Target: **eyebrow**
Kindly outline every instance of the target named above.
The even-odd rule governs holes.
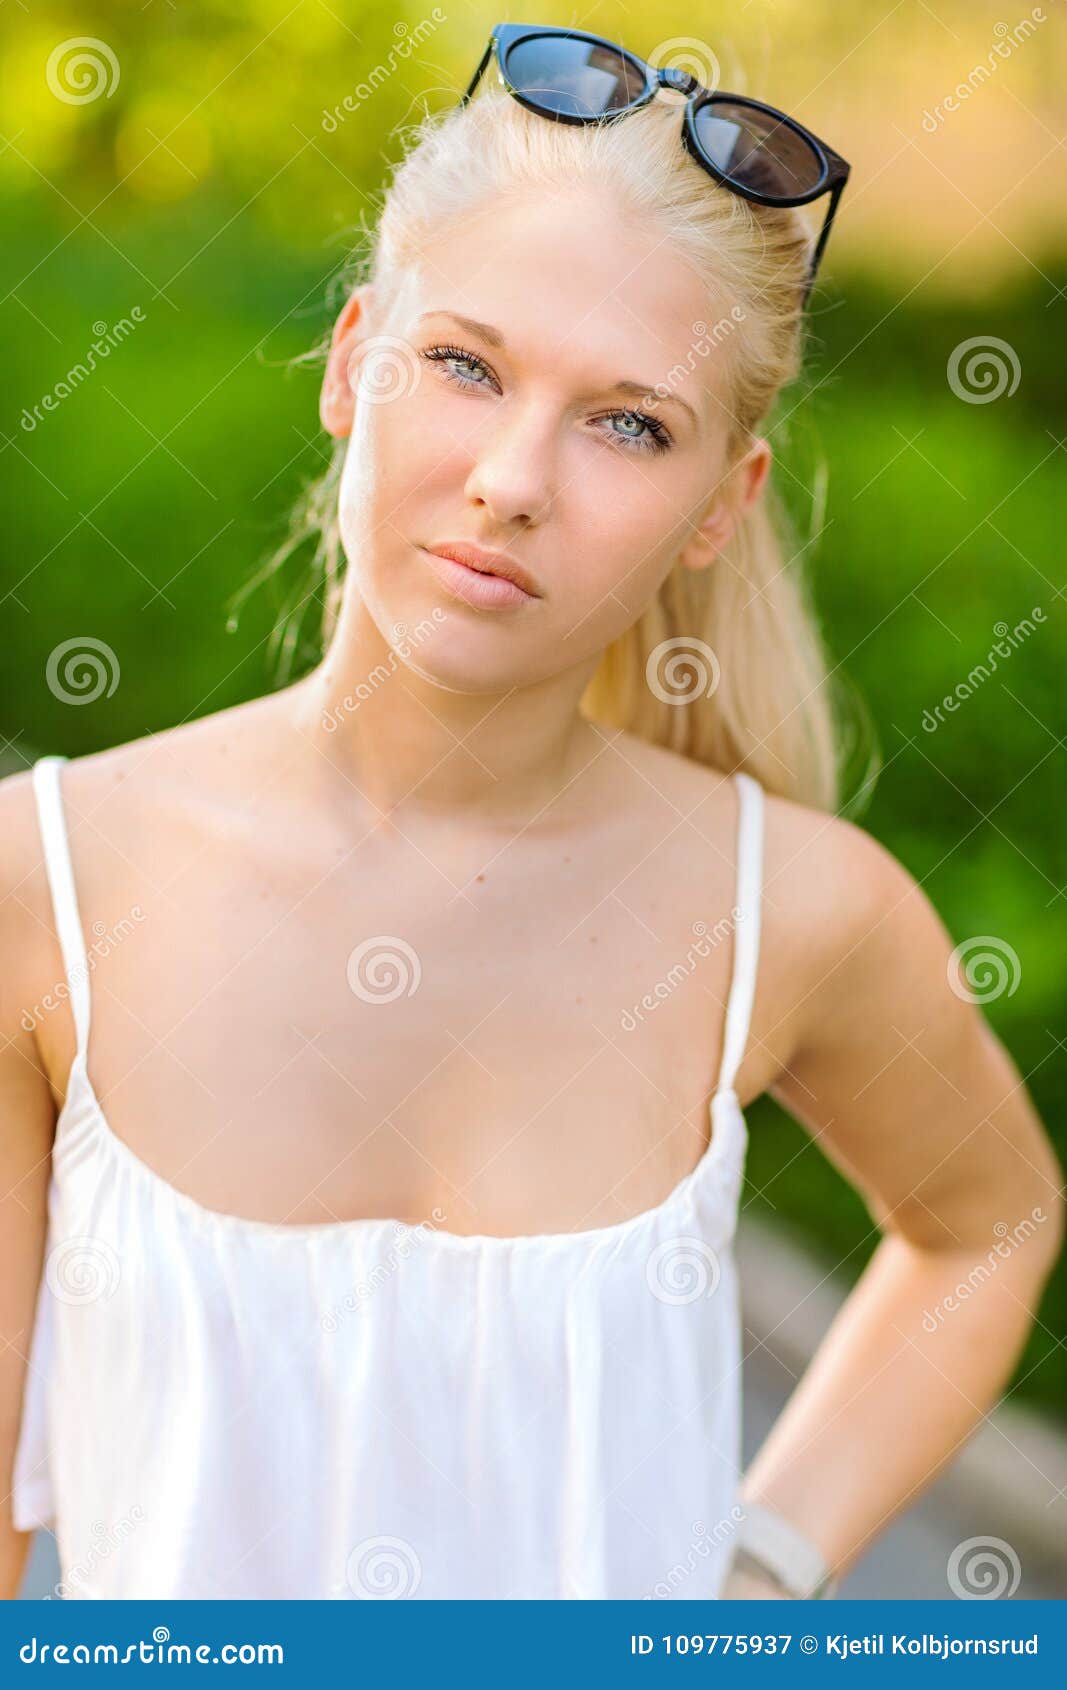
[[[623,393],[646,399],[651,403],[664,404],[673,403],[684,409],[699,429],[701,423],[692,405],[676,394],[660,395],[655,392],[656,383],[643,383],[631,378],[622,378],[604,389],[608,391]],[[493,326],[444,309],[432,309],[422,313],[417,321],[422,322],[426,317],[439,316],[448,317],[462,328],[498,349],[506,350],[506,341],[501,332]]]

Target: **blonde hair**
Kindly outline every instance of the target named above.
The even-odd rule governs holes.
[[[524,202],[532,192],[609,194],[621,215],[645,231],[662,229],[665,245],[706,282],[707,316],[720,328],[731,397],[723,497],[731,497],[729,475],[784,387],[801,372],[802,290],[813,246],[810,229],[795,209],[760,207],[718,186],[682,147],[680,104],[662,95],[637,113],[584,127],[545,121],[502,91],[484,90],[468,105],[425,117],[411,129],[362,261],[355,257],[337,281],[347,294],[356,279],[371,282],[376,298],[388,300],[440,230],[505,202]],[[865,734],[849,739],[863,707],[830,668],[797,559],[803,547],[771,477],[710,567],[695,571],[676,564],[637,621],[607,647],[580,703],[584,715],[608,727],[619,728],[727,772],[743,767],[770,790],[829,811],[861,807],[864,792],[842,801],[843,767]],[[312,595],[322,605],[322,641],[332,637],[343,588],[344,561],[336,506],[348,439],[340,439],[325,474],[306,486],[293,512],[288,536],[265,566],[271,573],[310,535],[317,535]],[[291,669],[299,628],[283,619],[282,668]],[[864,747],[863,788],[869,789],[877,770],[877,751]],[[686,670],[697,680],[682,693],[671,690]],[[325,357],[328,340],[296,362]]]

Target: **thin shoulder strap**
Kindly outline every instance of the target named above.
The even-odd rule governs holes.
[[[764,796],[761,783],[739,769],[734,775],[739,804],[735,907],[738,912],[734,937],[734,966],[726,1013],[723,1053],[718,1090],[731,1090],[746,1047],[754,998],[760,946],[760,923],[763,868]]]
[[[78,908],[60,782],[61,765],[69,759],[59,753],[40,758],[34,763],[32,772],[39,824],[54,915],[71,1000],[77,1039],[77,1052],[84,1056],[87,1046],[90,1016],[90,995],[88,962]]]

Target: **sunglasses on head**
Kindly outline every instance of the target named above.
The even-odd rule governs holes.
[[[493,30],[484,55],[459,105],[469,102],[495,50],[501,79],[509,93],[527,108],[556,121],[580,125],[614,118],[641,108],[662,88],[686,94],[682,135],[688,151],[719,184],[755,203],[771,206],[800,206],[829,193],[830,202],[805,281],[802,305],[807,302],[850,167],[841,156],[802,125],[779,110],[754,99],[705,88],[689,72],[676,68],[656,68],[622,47],[594,34],[555,27],[500,23]]]

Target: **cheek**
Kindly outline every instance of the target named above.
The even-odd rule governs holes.
[[[609,620],[632,622],[648,604],[677,556],[685,530],[681,520],[669,521],[670,507],[646,486],[642,498],[613,511],[610,527],[595,519],[593,525],[594,540],[592,552],[587,553],[590,565],[583,578],[583,597],[601,606]]]
[[[342,519],[350,526],[358,521],[367,526],[392,524],[405,534],[411,514],[427,508],[427,496],[446,467],[438,436],[420,425],[418,397],[410,395],[366,405],[357,415],[348,450],[342,486]]]

